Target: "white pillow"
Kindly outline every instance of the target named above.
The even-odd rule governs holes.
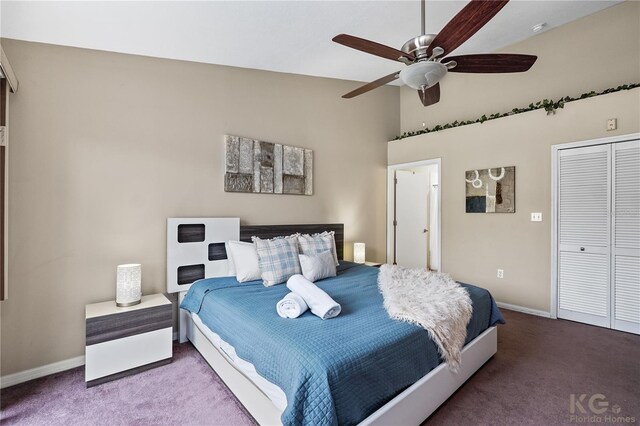
[[[228,242],[225,242],[225,249],[227,256],[228,276],[236,276],[236,270],[232,255],[229,244]]]
[[[312,282],[325,278],[336,276],[336,267],[333,254],[328,250],[315,255],[308,255],[300,254],[299,258],[303,276],[308,280]]]
[[[245,282],[257,280],[261,279],[261,273],[258,261],[258,257],[254,243],[250,243],[238,241],[229,241],[228,244],[230,251],[232,260],[235,267],[236,279],[240,282]]]

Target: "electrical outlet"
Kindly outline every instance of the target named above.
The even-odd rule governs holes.
[[[538,212],[534,213],[532,211],[531,216],[531,221],[534,222],[542,222],[542,213]]]
[[[497,278],[501,279],[504,278],[504,270],[502,269],[497,269]]]
[[[612,118],[607,120],[607,126],[606,130],[609,131],[616,130],[617,128],[617,120],[616,118]]]

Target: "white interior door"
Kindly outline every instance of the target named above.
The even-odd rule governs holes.
[[[429,178],[428,174],[419,172],[398,170],[396,174],[395,195],[396,241],[396,263],[401,266],[413,268],[427,268],[428,233],[428,212]]]
[[[559,251],[558,256],[558,317],[610,328],[610,221],[611,187],[610,144],[563,150],[559,152],[558,217]]]
[[[613,270],[611,276],[613,285],[611,294],[613,315],[611,327],[620,330],[640,334],[640,141],[636,141],[614,144],[612,155],[613,165],[612,169],[613,177],[613,201],[612,264]]]

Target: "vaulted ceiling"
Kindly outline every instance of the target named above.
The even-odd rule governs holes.
[[[9,38],[125,53],[291,73],[363,81],[373,80],[397,70],[397,63],[355,51],[332,42],[332,37],[340,33],[347,33],[399,48],[404,42],[420,33],[420,4],[419,0],[403,1],[299,1],[181,1],[177,2],[155,1],[124,2],[86,1],[68,2],[2,1],[0,8],[0,36]],[[512,0],[494,19],[457,50],[455,54],[490,52],[535,35],[531,28],[538,23],[547,23],[544,31],[597,12],[621,1],[524,1]],[[465,5],[466,1],[437,1],[427,0],[427,33],[436,33]]]

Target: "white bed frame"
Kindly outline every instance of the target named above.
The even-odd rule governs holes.
[[[441,364],[361,422],[359,426],[380,425],[419,425],[426,419],[444,402],[470,377],[497,352],[497,330],[495,326],[486,330],[463,348],[461,365],[458,373],[452,373],[447,367],[446,363]],[[261,425],[281,425],[281,412],[271,401],[252,381],[236,368],[224,352],[219,350],[212,344],[186,311],[179,310],[179,339],[181,343],[190,341],[257,422]],[[181,291],[178,296],[181,303],[187,291]]]

